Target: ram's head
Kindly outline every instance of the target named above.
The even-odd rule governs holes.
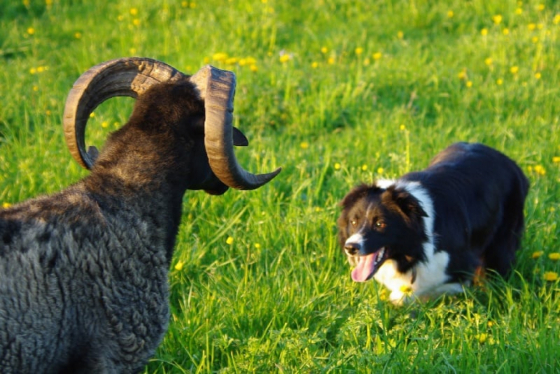
[[[123,58],[102,63],[86,71],[75,83],[67,99],[64,117],[64,130],[67,144],[73,157],[85,168],[91,169],[95,163],[99,153],[94,146],[86,150],[85,139],[85,129],[87,121],[95,108],[107,99],[116,96],[126,96],[137,98],[155,84],[189,81],[196,87],[198,95],[204,102],[204,148],[207,155],[207,160],[212,172],[223,185],[223,188],[216,188],[205,182],[199,185],[189,186],[190,189],[204,189],[211,193],[223,193],[229,187],[246,190],[255,189],[265,184],[280,172],[280,168],[271,173],[261,174],[253,174],[245,170],[238,164],[233,149],[233,145],[248,145],[247,139],[240,131],[232,126],[233,108],[236,81],[234,73],[209,66],[204,67],[194,75],[189,76],[162,62],[146,58]]]

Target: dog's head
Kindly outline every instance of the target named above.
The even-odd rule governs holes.
[[[346,254],[351,265],[355,266],[352,275],[353,280],[361,282],[371,279],[387,259],[392,259],[396,262],[398,271],[404,273],[419,261],[424,260],[424,254],[422,245],[427,239],[423,219],[426,215],[419,201],[405,189],[391,185],[384,189],[375,184],[369,185],[360,185],[348,193],[341,202],[342,211],[337,223],[339,231],[339,241]]]

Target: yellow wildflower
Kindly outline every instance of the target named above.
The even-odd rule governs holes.
[[[341,164],[337,162],[337,163],[334,164],[334,168],[335,170],[339,170],[341,168]]]
[[[95,117],[95,113],[93,112],[91,112],[89,116],[90,118],[94,118]]]
[[[178,271],[182,270],[183,266],[184,266],[184,262],[180,261],[178,261],[174,268],[176,268],[174,269]]]
[[[555,156],[552,158],[552,162],[555,163],[560,163],[560,156]]]
[[[399,290],[403,293],[407,294],[411,292],[412,291],[412,287],[409,285],[401,285]]]
[[[552,282],[557,280],[558,278],[558,273],[550,271],[544,273],[544,279],[547,281]]]
[[[132,22],[134,26],[139,26],[141,22],[140,21],[140,20],[136,18],[136,20],[135,18]]]
[[[554,253],[550,253],[548,257],[549,257],[549,259],[553,261],[557,261],[560,260],[560,253],[556,252]]]
[[[398,31],[397,34],[398,39],[403,39],[404,37],[404,33],[402,31]]]
[[[499,24],[502,22],[502,16],[498,14],[499,15],[494,15],[492,18],[493,22],[498,25]]]
[[[537,174],[541,175],[545,175],[546,173],[546,169],[541,165],[535,165],[533,169]]]
[[[374,61],[375,60],[379,60],[380,58],[381,60],[382,54],[381,52],[377,52],[373,54]]]
[[[136,8],[131,8],[130,10],[130,14],[133,15],[133,16],[138,14],[138,9]]]
[[[33,27],[29,27],[27,30],[27,32],[29,35],[33,35],[35,32],[34,28]]]
[[[225,60],[225,63],[228,65],[233,65],[237,63],[238,62],[238,58],[234,57],[230,57]]]
[[[321,52],[324,54],[326,54],[328,52],[328,48],[324,46],[321,48]]]
[[[363,52],[363,48],[359,47],[358,46],[355,50],[356,55],[361,55]]]
[[[498,85],[502,85],[503,83],[503,81],[500,77],[498,80],[497,78],[496,84]]]
[[[494,60],[490,57],[489,57],[484,60],[485,64],[489,66],[492,65],[493,61]]]
[[[365,164],[361,166],[362,171],[366,171],[368,168],[369,167]]]
[[[225,61],[228,57],[229,56],[225,53],[219,52],[214,54],[213,54],[212,58],[214,59],[212,60],[223,62],[221,61]]]
[[[320,65],[316,62],[312,62],[311,67],[315,69]]]
[[[252,65],[256,64],[257,61],[256,60],[254,57],[248,57],[245,59],[248,65]]]
[[[504,28],[503,31],[502,31],[504,35],[509,35],[509,31],[510,32],[508,28]]]
[[[447,13],[448,18],[452,18],[454,16],[454,12],[451,10],[450,9]]]
[[[37,92],[39,89],[39,87],[35,85],[32,87],[33,91]]]
[[[467,73],[466,69],[463,69],[462,71],[457,74],[459,75],[457,75],[460,80],[465,80],[467,77]]]
[[[234,238],[230,236],[226,239],[226,244],[231,245],[233,244],[234,240]]]
[[[485,343],[488,337],[488,335],[486,333],[476,334],[476,338],[481,344]]]
[[[482,30],[481,28],[481,32],[480,30],[482,36],[486,36],[488,33],[488,29],[484,28]]]
[[[532,23],[528,24],[528,29],[531,31],[535,30],[537,26],[536,25],[535,23]]]
[[[544,4],[540,4],[537,6],[537,10],[539,11],[543,11],[545,9],[545,5]]]
[[[280,60],[281,63],[285,63],[289,61],[291,58],[289,54],[284,54],[282,55],[281,55],[279,60]]]
[[[336,61],[334,57],[329,57],[327,62],[329,63],[327,64],[333,65],[331,64],[335,64]]]
[[[258,71],[258,67],[257,66],[253,64],[253,65],[250,66],[250,70],[253,72],[257,72]]]
[[[12,204],[7,202],[3,202],[5,203],[2,203],[2,208],[6,209],[12,206]]]
[[[517,66],[512,66],[510,69],[511,74],[515,74],[514,75],[518,73],[519,69],[519,67]]]
[[[188,2],[186,1],[182,1],[181,4],[182,7],[184,8],[188,7]]]
[[[256,249],[260,249],[261,247],[262,246],[258,243],[255,243],[254,246]]]
[[[384,169],[383,167],[379,167],[377,170],[377,174],[382,174],[384,173]]]
[[[473,84],[472,81],[467,81],[466,83],[466,87],[470,88],[470,86],[471,88]]]
[[[520,15],[523,13],[523,9],[522,8],[518,8],[515,10],[515,14]]]
[[[535,36],[535,37],[532,38],[532,41],[535,45],[539,40],[539,38]]]
[[[532,253],[532,258],[535,259],[536,259],[542,256],[545,253],[542,251],[537,251]]]
[[[541,75],[542,76],[540,72],[536,72],[538,73],[535,73],[535,78],[537,79],[541,79]]]
[[[80,32],[76,32],[74,35],[75,38],[77,39],[81,39],[82,35]]]
[[[559,24],[560,22],[560,14],[557,14],[553,19],[553,23],[555,24]]]
[[[108,121],[103,121],[101,124],[102,128],[107,128],[109,125]]]
[[[301,142],[300,144],[300,148],[304,149],[308,149],[309,147],[309,143],[307,142]]]

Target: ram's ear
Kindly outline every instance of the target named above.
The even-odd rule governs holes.
[[[238,129],[234,127],[233,128],[233,144],[236,146],[248,146],[249,143],[248,140],[242,132]]]

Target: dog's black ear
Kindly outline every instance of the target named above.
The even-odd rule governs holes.
[[[392,187],[390,187],[387,192],[389,193],[391,199],[411,222],[420,224],[422,221],[422,217],[427,217],[427,214],[422,207],[419,201],[412,195],[406,190]]]

